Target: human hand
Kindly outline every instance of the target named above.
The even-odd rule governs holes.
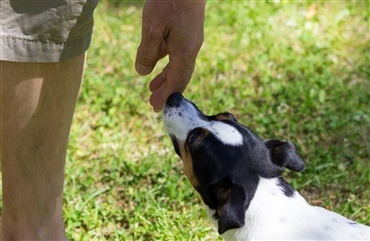
[[[142,22],[142,39],[137,51],[135,66],[137,72],[141,75],[147,75],[151,73],[157,62],[162,58],[169,54],[169,61],[161,73],[152,80],[149,86],[151,92],[150,103],[153,107],[154,111],[158,112],[162,110],[165,101],[169,95],[175,92],[183,92],[187,85],[193,72],[196,58],[204,39],[203,25],[205,16],[205,0],[181,1],[172,1],[148,0],[145,4],[143,11]]]

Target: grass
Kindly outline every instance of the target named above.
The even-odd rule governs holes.
[[[184,95],[194,101],[205,113],[212,114],[227,110],[235,114],[240,122],[248,126],[264,138],[288,140],[296,143],[308,167],[302,174],[287,172],[283,175],[313,204],[323,206],[362,223],[370,225],[370,116],[369,3],[361,1],[353,2],[286,2],[208,1],[205,28],[205,42],[200,52],[192,80]],[[148,83],[165,65],[161,62],[150,77],[138,77],[133,67],[140,36],[141,2],[122,2],[102,1],[95,14],[96,20],[93,44],[89,50],[85,76],[70,138],[66,169],[64,216],[68,238],[75,240],[221,240],[207,219],[200,199],[182,173],[181,161],[176,157],[162,124],[161,115],[154,113],[148,103],[149,96]]]

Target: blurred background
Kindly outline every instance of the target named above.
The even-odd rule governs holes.
[[[192,100],[207,114],[215,114],[222,111],[233,112],[240,122],[252,129],[263,138],[287,140],[296,143],[308,167],[301,174],[285,172],[284,176],[312,205],[319,205],[366,224],[370,224],[370,69],[369,1],[325,1],[321,2],[257,1],[208,1],[205,25],[205,42],[199,54],[192,80],[183,95]],[[148,87],[149,81],[165,67],[166,58],[157,66],[152,75],[145,77],[138,76],[134,69],[136,50],[140,40],[143,1],[100,1],[95,17],[95,27],[92,45],[88,52],[85,76],[71,134],[66,169],[64,216],[69,240],[221,240],[207,219],[201,200],[182,173],[182,163],[176,155],[164,130],[161,115],[153,112],[148,102],[150,94]]]

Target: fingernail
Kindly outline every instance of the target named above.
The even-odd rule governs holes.
[[[141,75],[146,75],[152,72],[153,68],[154,67],[147,67],[139,64],[137,65],[136,66],[136,71]]]

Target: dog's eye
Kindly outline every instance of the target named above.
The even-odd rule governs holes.
[[[199,133],[194,131],[190,132],[187,139],[187,143],[188,145],[192,145],[196,140],[199,135]]]
[[[205,130],[207,129],[201,128],[195,128],[189,133],[187,138],[186,143],[188,146],[192,146],[201,139],[203,139],[200,137],[204,137],[209,132]]]

